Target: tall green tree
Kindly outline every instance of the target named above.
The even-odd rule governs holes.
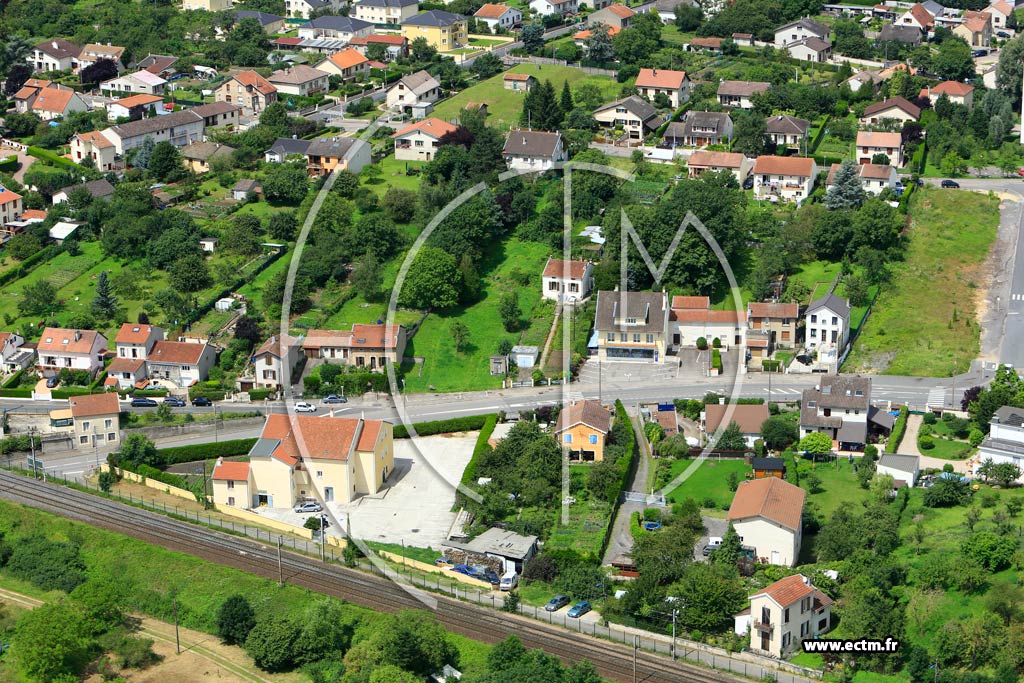
[[[399,296],[399,302],[404,306],[420,309],[442,309],[454,306],[459,302],[459,292],[460,276],[454,256],[439,248],[426,246],[415,257],[408,271]]]
[[[182,159],[178,148],[168,141],[162,141],[155,144],[148,162],[147,171],[152,178],[164,182],[173,182],[183,175]]]
[[[615,60],[616,50],[606,24],[600,23],[590,27],[590,36],[584,40],[587,58],[590,62],[602,64]]]
[[[169,283],[175,290],[185,293],[197,292],[211,285],[211,281],[205,258],[196,254],[191,254],[183,257],[174,262],[168,271]]]
[[[48,280],[42,279],[24,286],[22,296],[18,303],[18,310],[21,315],[40,315],[52,310],[57,307],[57,290]]]
[[[508,291],[502,297],[499,304],[499,313],[502,319],[504,328],[506,332],[513,332],[519,328],[522,312],[519,305],[518,296],[515,291]]]
[[[101,271],[97,279],[96,289],[96,293],[90,307],[93,314],[103,320],[107,320],[111,318],[116,314],[118,301],[111,291],[111,286],[108,278],[107,271]]]
[[[231,645],[240,645],[245,643],[246,639],[256,623],[254,610],[246,597],[240,594],[236,594],[228,597],[218,610],[217,617],[217,632],[224,643]]]
[[[564,80],[560,98],[560,109],[566,117],[573,109],[574,107],[571,90],[567,80]]]
[[[734,112],[735,121],[733,131],[733,141],[732,150],[751,156],[761,155],[765,153],[767,146],[766,120],[761,116],[753,112],[746,112],[742,113]]]
[[[866,198],[866,194],[859,176],[859,166],[854,160],[844,160],[834,175],[832,185],[826,193],[825,204],[831,210],[860,206]]]

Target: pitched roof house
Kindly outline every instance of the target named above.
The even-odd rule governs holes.
[[[630,139],[641,139],[646,135],[658,129],[665,122],[658,115],[653,106],[646,100],[636,95],[632,95],[615,101],[597,108],[593,113],[594,119],[604,125],[622,129]]]
[[[885,132],[859,131],[856,138],[855,148],[857,161],[861,164],[872,163],[875,155],[881,154],[888,157],[891,164],[897,167],[902,167],[904,163],[903,147],[901,134],[896,132]]]
[[[439,148],[441,138],[457,130],[456,126],[441,119],[430,117],[406,126],[391,136],[395,141],[395,156],[397,160],[431,161]]]
[[[963,14],[961,23],[953,28],[953,34],[964,39],[969,45],[976,48],[983,47],[988,47],[993,33],[991,15],[985,11],[976,11],[966,10]]]
[[[257,115],[270,104],[278,100],[277,88],[261,75],[254,71],[242,71],[228,78],[219,86],[214,91],[216,101],[239,105],[246,116],[252,117]]]
[[[473,16],[478,22],[482,22],[486,24],[492,32],[496,32],[500,29],[510,30],[514,26],[518,24],[522,21],[522,10],[505,4],[485,3]]]
[[[349,80],[369,71],[369,60],[362,53],[350,47],[330,55],[324,60],[316,64],[316,69],[331,75],[341,76],[343,80]]]
[[[973,102],[973,96],[974,86],[956,81],[944,81],[934,86],[928,86],[922,89],[920,93],[920,97],[927,97],[934,106],[941,96],[944,95],[953,103],[963,105],[971,109]]]
[[[440,98],[441,94],[440,82],[423,69],[404,76],[393,84],[388,90],[386,96],[386,104],[389,109],[400,110],[405,113],[411,113],[420,118],[427,115],[432,109],[432,104]]]
[[[752,97],[756,94],[767,92],[771,88],[771,84],[766,82],[730,81],[724,79],[719,85],[717,93],[720,104],[727,107],[753,109]]]
[[[827,40],[831,32],[827,27],[807,17],[783,25],[775,30],[774,47],[781,49],[798,42],[811,38]]]
[[[329,86],[329,73],[303,64],[295,64],[284,69],[274,71],[267,80],[278,90],[279,95],[290,95],[306,97],[326,92]]]
[[[877,196],[887,188],[894,188],[898,180],[897,170],[893,165],[862,163],[857,168],[862,187],[869,194]],[[834,163],[830,168],[826,183],[826,189],[830,188],[833,184],[835,174],[842,165]]]
[[[121,409],[116,393],[91,394],[93,395],[74,396],[69,399],[70,410],[73,421],[73,438],[78,446],[112,446],[120,441],[120,433],[119,420]]]
[[[589,261],[564,260],[554,259],[549,257],[542,273],[542,297],[548,299],[560,302],[581,300],[588,297],[593,287],[593,264]]]
[[[308,330],[302,344],[303,352],[308,359],[322,359],[383,372],[389,364],[401,364],[406,344],[406,330],[404,326],[388,327],[384,324],[354,324],[350,330]]]
[[[107,339],[97,331],[47,327],[43,331],[37,346],[37,366],[41,374],[48,376],[56,375],[61,369],[84,370],[94,374],[102,369],[107,347]]]
[[[733,123],[728,113],[722,112],[688,111],[681,122],[671,122],[666,127],[663,140],[671,146],[700,147],[711,145],[727,144],[731,138],[733,130]]]
[[[692,153],[687,163],[688,177],[695,177],[706,171],[715,172],[728,171],[734,174],[738,183],[742,184],[749,174],[752,165],[751,160],[741,153],[717,152],[699,150]]]
[[[349,137],[335,136],[327,138],[317,138],[311,141],[306,151],[307,171],[311,177],[323,177],[328,175],[336,169],[347,170],[357,174],[371,161],[370,146],[365,140]]]
[[[72,69],[76,59],[81,52],[80,47],[62,38],[58,38],[49,41],[45,41],[34,46],[33,50],[26,58],[35,73],[44,73],[54,71],[67,71]]]
[[[374,24],[382,24],[397,25],[416,14],[418,10],[418,0],[358,0],[352,7],[352,15],[356,18]]]
[[[665,362],[668,346],[670,311],[668,296],[664,291],[654,292],[616,291],[598,291],[594,326],[596,335],[597,357],[602,361]]]
[[[678,296],[672,296],[669,330],[671,334],[671,344],[672,348],[689,347],[696,347],[702,337],[710,346],[717,338],[726,349],[733,344],[738,345],[742,343],[746,325],[745,311],[723,310],[711,309],[709,297],[703,296]]]
[[[756,199],[774,201],[779,200],[801,202],[810,195],[817,172],[817,167],[814,159],[799,157],[783,157],[763,155],[755,159],[753,172],[754,180],[754,195]]]
[[[567,452],[570,459],[588,462],[593,461],[599,462],[603,460],[603,450],[606,438],[611,428],[611,412],[597,401],[584,400],[571,403],[560,411],[553,433],[557,441]]]
[[[566,161],[569,157],[561,133],[555,132],[512,130],[507,136],[503,151],[503,155],[509,169],[533,172],[544,172],[552,169],[556,163]]]
[[[710,440],[716,433],[720,427],[728,427],[730,422],[735,422],[738,426],[746,443],[747,448],[753,448],[756,440],[761,438],[761,427],[770,415],[766,404],[756,405],[739,404],[735,405],[721,404],[707,404],[701,414],[701,429],[706,439]],[[724,422],[728,417],[729,423]]]
[[[822,375],[818,386],[804,390],[802,395],[800,425],[800,438],[814,432],[822,432],[828,434],[838,450],[861,451],[868,440],[869,422],[884,428],[892,422],[881,417],[871,407],[871,379],[846,375]]]
[[[861,125],[869,125],[877,123],[885,119],[893,119],[905,122],[910,121],[919,121],[921,113],[921,109],[904,98],[897,96],[868,106],[860,120]]]
[[[686,72],[660,69],[649,69],[643,68],[637,76],[636,87],[640,95],[645,97],[652,103],[660,93],[667,96],[673,108],[678,108],[689,99],[691,82]]]
[[[744,545],[753,547],[758,562],[793,567],[799,556],[802,538],[802,514],[806,492],[801,488],[775,477],[758,479],[741,482],[736,490],[727,518],[733,525]]]
[[[777,658],[781,658],[795,650],[803,640],[818,638],[831,628],[831,607],[833,600],[812,585],[807,576],[795,574],[776,581],[750,597],[750,606],[747,612],[751,621],[750,646],[753,652]]]
[[[805,313],[805,342],[807,346],[816,350],[821,363],[835,364],[849,342],[850,326],[850,307],[848,301],[833,294],[828,294],[810,303]]]

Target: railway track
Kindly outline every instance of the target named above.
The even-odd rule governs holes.
[[[321,564],[315,560],[286,551],[280,552],[280,566],[277,547],[196,526],[68,488],[0,471],[0,498],[58,514],[169,549],[268,578],[278,580],[280,572],[286,582],[376,610],[393,612],[405,609],[423,609],[421,602],[388,579],[338,566]],[[568,662],[589,660],[604,678],[625,683],[705,683],[738,682],[742,680],[727,673],[709,670],[669,659],[624,645],[568,631],[521,616],[498,612],[442,595],[430,594],[437,602],[436,617],[449,631],[493,644],[510,635],[517,635],[527,648],[541,649]]]

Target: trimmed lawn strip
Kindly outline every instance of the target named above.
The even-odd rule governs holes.
[[[704,509],[706,501],[714,501],[714,508],[727,511],[735,494],[729,490],[727,479],[729,472],[737,473],[739,481],[743,481],[747,473],[753,470],[741,458],[719,459],[709,457],[684,481],[675,489],[668,493],[667,498],[670,503],[680,502],[691,497]],[[694,460],[690,459],[682,459],[671,462],[669,483],[684,471]]]

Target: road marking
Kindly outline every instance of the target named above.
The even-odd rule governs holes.
[[[1024,300],[1024,294],[1020,293],[1013,293],[1015,294],[1011,294],[1011,300],[1016,301],[1020,301]]]

